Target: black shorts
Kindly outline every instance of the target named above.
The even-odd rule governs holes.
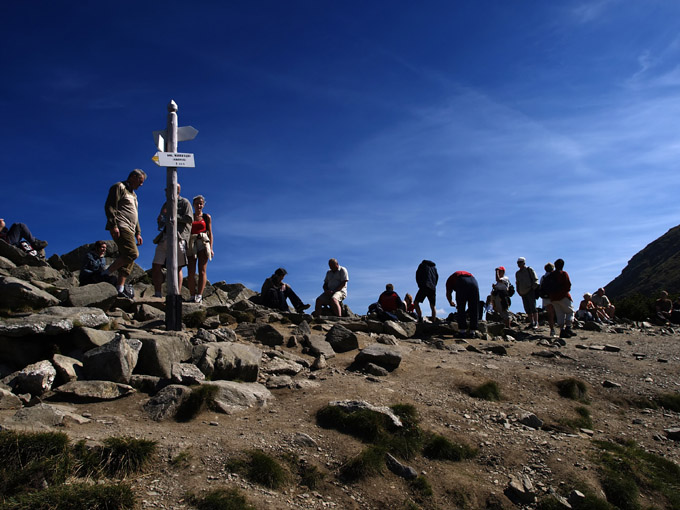
[[[436,290],[428,288],[420,288],[417,293],[414,300],[415,304],[423,302],[427,298],[431,306],[436,306]]]

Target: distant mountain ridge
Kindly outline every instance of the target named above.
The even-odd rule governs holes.
[[[680,225],[672,228],[666,233],[651,243],[631,258],[627,265],[619,276],[605,286],[606,294],[612,299],[619,299],[636,294],[641,294],[651,297],[656,297],[661,290],[666,290],[672,294],[680,294]]]

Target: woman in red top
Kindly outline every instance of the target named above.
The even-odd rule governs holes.
[[[187,248],[188,264],[188,285],[191,295],[191,300],[198,303],[202,302],[202,295],[207,282],[207,263],[214,255],[212,225],[211,216],[203,211],[205,200],[201,194],[193,198],[194,216],[189,244]],[[198,262],[198,287],[196,288],[195,277],[197,260]]]

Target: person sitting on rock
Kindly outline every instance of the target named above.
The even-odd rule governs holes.
[[[673,303],[669,297],[668,292],[664,290],[665,291],[661,291],[661,297],[656,301],[655,306],[656,314],[657,318],[663,322],[670,321],[671,319],[673,308]]]
[[[583,294],[583,299],[580,303],[579,308],[576,312],[576,319],[584,321],[596,321],[596,308],[592,300],[592,294],[588,293]]]
[[[324,306],[329,306],[333,314],[338,317],[342,316],[342,303],[347,296],[348,273],[347,269],[339,265],[337,259],[331,258],[328,262],[329,268],[324,279],[323,288],[324,292],[317,298],[315,306],[315,315],[320,316]]]
[[[13,223],[8,229],[4,219],[0,218],[0,240],[4,241],[9,244],[19,248],[23,249],[21,243],[23,239],[29,244],[31,248],[37,251],[44,249],[48,244],[46,241],[35,238],[28,227],[23,223]]]
[[[609,320],[614,319],[615,310],[615,306],[611,304],[610,300],[605,294],[605,288],[599,288],[592,296],[592,301],[596,307],[598,311],[598,315],[603,319]]]
[[[106,268],[107,266],[105,256],[107,249],[107,245],[106,241],[98,240],[92,246],[91,250],[87,252],[82,264],[79,276],[80,286],[104,282],[108,282],[115,287],[117,283],[117,277],[109,274]]]
[[[369,306],[369,313],[376,313],[380,320],[398,320],[398,317],[395,312],[399,309],[405,311],[406,305],[395,291],[393,284],[389,283],[386,286],[386,290],[380,294],[377,302]]]
[[[294,308],[297,313],[301,313],[310,307],[310,304],[304,304],[288,284],[283,282],[283,279],[288,272],[283,268],[278,268],[271,276],[264,281],[261,289],[262,305],[282,311],[290,311],[286,299],[289,299]]]

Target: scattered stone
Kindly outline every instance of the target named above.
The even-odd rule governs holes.
[[[604,347],[604,350],[607,352],[620,352],[620,347],[608,344],[607,343]]]
[[[326,358],[323,354],[319,354],[315,359],[310,368],[310,370],[315,371],[326,368],[327,366]]]
[[[179,384],[187,386],[195,385],[205,381],[205,376],[200,370],[200,369],[193,364],[189,363],[173,363],[171,369],[171,380],[173,384]]]
[[[316,356],[323,355],[325,359],[330,359],[335,357],[335,352],[330,344],[322,335],[303,335],[303,343],[311,356]]]
[[[0,388],[0,410],[5,409],[17,409],[22,407],[22,403],[21,399],[10,391],[4,388]]]
[[[621,386],[621,384],[609,380],[605,380],[602,382],[602,386],[606,388],[620,388]]]
[[[484,346],[483,351],[492,353],[498,355],[502,356],[506,356],[508,353],[507,354],[507,349],[502,345],[493,345],[491,346],[485,347]]]
[[[274,375],[276,376],[269,377],[264,385],[269,389],[274,389],[289,388],[293,386],[293,381],[291,377],[287,375]]]
[[[395,346],[399,345],[398,341],[397,340],[394,335],[388,334],[377,335],[376,341],[381,344]]]
[[[299,446],[312,447],[318,447],[318,443],[310,436],[305,433],[299,432],[294,435],[292,439],[293,443]]]
[[[393,336],[400,339],[405,339],[411,336],[407,332],[402,326],[399,322],[388,320],[383,323],[383,329],[385,334]]]
[[[519,422],[524,425],[531,428],[535,429],[539,429],[543,427],[544,422],[538,418],[535,414],[527,412],[523,413],[519,416]]]
[[[665,433],[667,438],[676,441],[680,441],[680,427],[671,427],[673,428],[664,429],[664,433]]]
[[[536,493],[533,484],[530,479],[526,474],[523,474],[518,477],[510,474],[510,481],[504,492],[507,497],[516,504],[531,504],[535,502],[536,498]]]
[[[385,458],[386,464],[389,470],[393,473],[407,480],[411,480],[417,478],[418,474],[416,470],[409,466],[403,464],[390,454],[386,452]]]
[[[363,371],[367,374],[379,377],[383,377],[389,375],[389,371],[382,367],[373,363],[367,363],[364,367]]]

